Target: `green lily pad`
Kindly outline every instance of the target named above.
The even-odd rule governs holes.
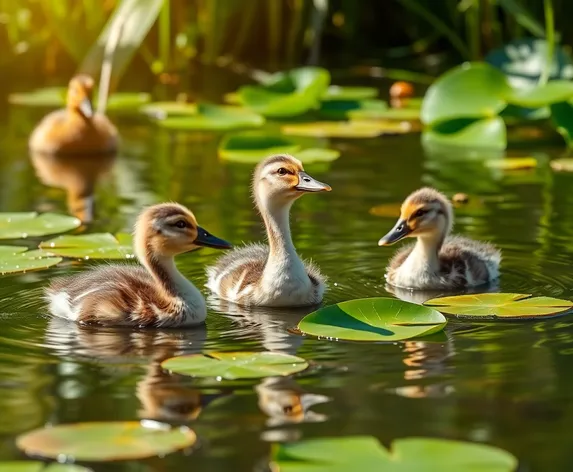
[[[494,160],[485,161],[484,163],[487,167],[509,171],[533,169],[537,167],[538,163],[537,159],[533,157],[522,157],[520,158],[508,158],[504,159]]]
[[[368,436],[349,436],[307,440],[275,446],[272,456],[271,469],[277,472],[346,472],[353,469],[362,472],[403,472],[407,471],[418,472],[459,472],[463,471],[482,472],[514,472],[518,464],[517,459],[507,451],[488,445],[443,439],[423,438],[405,438],[394,441],[390,451],[381,445],[376,438]]]
[[[527,89],[512,89],[507,97],[507,101],[512,104],[528,108],[539,108],[556,103],[566,101],[573,97],[573,82],[561,80],[549,82],[545,85]]]
[[[459,318],[511,320],[530,319],[555,316],[566,313],[573,307],[573,302],[549,297],[533,297],[529,294],[499,293],[486,293],[437,298],[426,301],[424,305],[434,308],[445,314],[454,315]]]
[[[419,305],[392,298],[366,298],[343,302],[322,308],[306,316],[300,321],[298,328],[301,332],[314,336],[357,341],[397,341],[439,332],[445,327],[447,321],[438,311]]]
[[[106,107],[106,110],[111,112],[118,111],[134,111],[139,109],[143,105],[151,101],[151,95],[147,93],[131,92],[118,92],[109,96]]]
[[[424,124],[434,125],[443,122],[463,118],[470,118],[474,119],[494,117],[506,107],[506,98],[511,91],[506,78],[501,71],[486,63],[469,63],[457,67],[447,72],[429,87],[423,102],[421,112],[421,119]]]
[[[385,110],[363,109],[350,111],[348,114],[351,120],[380,120],[403,121],[416,121],[420,120],[420,110],[415,108],[389,108]]]
[[[41,257],[41,252],[37,251],[27,251],[27,247],[19,246],[0,246],[0,274],[4,275],[8,274],[26,272],[48,268],[57,264],[63,260],[59,257]]]
[[[570,102],[562,102],[551,105],[551,118],[556,127],[558,132],[562,135],[569,147],[573,146],[573,107]]]
[[[5,462],[0,462],[0,472],[91,472],[91,469],[72,464],[60,464],[56,463],[46,464],[44,462],[36,461],[7,461]]]
[[[332,162],[340,157],[340,151],[334,149],[316,148],[307,148],[295,152],[292,154],[304,164],[310,164],[324,162]]]
[[[334,100],[323,101],[320,106],[318,113],[322,118],[338,120],[347,118],[352,113],[361,111],[368,112],[382,112],[388,109],[386,102],[379,100],[370,99],[366,100]]]
[[[199,104],[197,107],[197,114],[193,115],[178,116],[168,117],[157,121],[158,125],[167,129],[180,130],[222,131],[235,129],[246,128],[259,127],[263,125],[265,121],[263,117],[242,107]]]
[[[232,134],[224,137],[219,146],[218,151],[220,157],[228,160],[252,163],[257,163],[268,155],[284,153],[292,154],[297,151],[302,147],[286,138],[279,135],[272,135],[262,132],[255,131]]]
[[[161,423],[149,422],[121,422],[90,422],[61,425],[34,430],[18,437],[16,441],[18,447],[28,455],[58,459],[62,457],[67,457],[80,461],[101,461],[132,460],[164,455],[179,450],[192,446],[196,442],[196,437],[193,431],[185,427],[177,428]]]
[[[503,150],[507,147],[507,138],[506,127],[503,119],[499,117],[479,120],[461,120],[444,123],[423,132],[423,141],[425,145],[436,145],[450,147],[463,147],[480,149]]]
[[[359,86],[346,86],[330,85],[324,94],[321,98],[321,100],[326,101],[333,100],[354,101],[367,100],[378,96],[378,89],[373,87]]]
[[[77,218],[66,215],[51,213],[47,213],[39,214],[35,212],[24,212],[22,213],[0,213],[0,239],[16,239],[49,235],[66,232],[81,226],[81,221]]]
[[[196,115],[198,112],[197,103],[175,102],[171,102],[167,101],[165,102],[152,102],[140,108],[140,111],[145,114],[153,117],[157,119],[164,119],[169,116],[192,115]]]
[[[71,258],[92,259],[131,259],[135,257],[133,251],[131,234],[120,233],[115,236],[108,233],[94,233],[94,234],[71,236],[62,236],[40,243],[40,248],[49,255],[52,255]]]
[[[314,137],[349,138],[372,138],[387,134],[403,134],[409,132],[410,128],[407,123],[402,123],[355,121],[332,122],[326,121],[320,122],[285,125],[281,128],[281,132],[288,135]]]
[[[283,117],[296,116],[318,107],[321,99],[328,87],[330,80],[330,75],[327,70],[316,67],[305,67],[275,74],[263,85],[255,86],[242,86],[238,92],[240,103],[265,116],[272,117]]]
[[[164,369],[185,375],[200,377],[219,377],[229,380],[258,378],[290,375],[305,370],[309,364],[303,359],[298,357],[281,353],[269,352],[210,352],[205,355],[200,354],[186,355],[164,360],[161,365]]]

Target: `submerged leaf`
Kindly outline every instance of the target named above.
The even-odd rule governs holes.
[[[190,115],[169,117],[156,121],[160,126],[168,129],[181,130],[225,131],[233,129],[259,127],[263,125],[265,121],[263,117],[246,109],[241,107],[200,104],[195,115]]]
[[[424,438],[404,438],[393,441],[390,451],[380,444],[376,438],[368,436],[348,436],[305,440],[279,445],[274,448],[271,460],[271,469],[280,472],[346,472],[353,469],[362,472],[432,472],[436,471],[451,472],[471,471],[476,472],[515,472],[518,463],[516,458],[506,451],[492,446],[444,439]]]
[[[107,233],[94,233],[94,234],[71,236],[61,236],[41,243],[39,247],[48,254],[64,257],[87,259],[131,259],[135,257],[132,246],[131,235],[123,233],[119,233],[115,237],[111,234]]]
[[[66,232],[81,226],[81,221],[77,218],[66,215],[51,213],[47,213],[39,214],[35,212],[25,212],[23,213],[0,213],[0,239],[15,239],[56,234]]]
[[[153,422],[148,426],[143,422],[93,422],[66,424],[34,430],[18,437],[16,441],[19,448],[29,455],[58,459],[62,457],[69,457],[79,461],[101,461],[132,460],[164,455],[179,450],[192,446],[196,442],[196,437],[193,431],[185,427],[176,428],[169,425]]]
[[[220,377],[228,380],[290,375],[306,369],[309,365],[304,359],[287,354],[271,352],[210,352],[205,355],[199,354],[186,355],[172,358],[162,362],[163,368],[180,374],[201,377]]]
[[[437,311],[423,306],[392,298],[368,298],[347,301],[322,308],[304,317],[298,325],[298,329],[303,333],[321,337],[359,341],[396,341],[430,334],[441,331],[446,323],[446,319]]]
[[[485,293],[437,298],[426,301],[424,305],[434,308],[445,314],[449,314],[461,318],[513,320],[556,316],[568,312],[573,306],[573,302],[549,297],[533,297],[529,294],[499,293]]]
[[[317,137],[350,138],[373,138],[385,134],[405,134],[411,129],[407,123],[385,123],[349,121],[345,122],[327,122],[321,122],[309,123],[286,125],[281,128],[282,133],[289,135]]]

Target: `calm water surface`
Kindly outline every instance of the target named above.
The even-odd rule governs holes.
[[[257,312],[241,311],[212,301],[206,328],[192,331],[134,331],[122,329],[87,329],[49,320],[40,292],[51,277],[85,269],[89,263],[66,263],[52,270],[2,278],[0,294],[0,460],[21,458],[14,442],[16,435],[44,425],[93,420],[164,418],[191,425],[200,438],[194,450],[155,460],[111,465],[93,465],[94,470],[265,470],[273,441],[337,435],[374,435],[385,444],[404,436],[427,436],[486,442],[507,449],[520,459],[522,471],[570,471],[573,467],[570,427],[573,421],[573,318],[565,317],[546,321],[488,325],[451,322],[444,336],[393,344],[360,344],[307,339],[288,332],[305,313],[297,310]],[[423,152],[418,135],[377,139],[336,141],[331,144],[342,151],[342,157],[331,165],[307,166],[308,173],[332,185],[333,193],[305,196],[295,204],[292,214],[293,238],[302,256],[314,259],[331,279],[326,304],[359,297],[388,296],[383,280],[384,267],[395,248],[377,248],[377,240],[394,224],[394,217],[373,216],[368,211],[375,205],[398,202],[418,186],[429,184],[449,193],[464,191],[472,196],[472,205],[457,210],[456,232],[491,241],[503,248],[504,258],[500,290],[573,298],[573,174],[553,174],[546,163],[553,153],[542,154],[538,170],[507,174],[485,168],[480,159],[457,159]],[[191,207],[202,226],[235,243],[262,240],[263,231],[248,191],[252,167],[220,162],[216,155],[216,136],[162,132],[144,123],[117,118],[125,145],[111,172],[100,179],[96,189],[96,219],[89,231],[129,231],[141,206],[172,199]],[[0,129],[0,211],[66,210],[66,192],[42,184],[37,175],[82,194],[64,167],[35,169],[27,155],[26,138],[39,114],[24,110],[8,110]],[[257,386],[257,382],[205,382],[166,374],[154,364],[176,353],[197,353],[208,350],[283,350],[307,358],[313,367],[290,382]],[[277,405],[285,405],[297,389],[331,397],[333,401],[314,406],[301,423],[289,422],[273,413]],[[220,254],[207,249],[178,259],[182,272],[201,287],[205,281],[204,268]]]

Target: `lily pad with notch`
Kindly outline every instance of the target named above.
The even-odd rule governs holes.
[[[0,213],[0,239],[19,239],[63,233],[78,228],[82,224],[80,219],[71,216],[53,213],[47,213],[39,214],[35,212],[23,212],[21,213]]]
[[[56,462],[48,464],[40,461],[6,461],[4,462],[0,462],[0,472],[92,472],[92,470],[75,464],[60,464]]]
[[[94,233],[94,234],[71,236],[62,236],[40,243],[40,249],[48,255],[53,255],[63,257],[83,259],[130,259],[135,258],[132,243],[132,238],[130,234],[124,233],[119,233],[115,236],[109,233]]]
[[[185,355],[171,358],[162,362],[162,368],[180,374],[198,377],[220,377],[228,380],[261,378],[275,376],[285,376],[303,371],[308,367],[308,363],[302,358],[286,354],[273,352],[209,352],[204,355],[200,354]]]
[[[298,329],[304,334],[335,339],[357,341],[384,341],[393,342],[432,334],[443,330],[447,322],[446,318],[435,309],[397,299],[380,297],[351,300],[328,306],[320,309],[304,317],[298,324]]]
[[[186,427],[173,427],[167,424],[150,421],[119,421],[115,422],[92,422],[65,424],[52,427],[41,428],[19,436],[16,440],[17,446],[27,454],[31,456],[59,459],[63,457],[68,457],[74,460],[96,462],[105,461],[132,460],[165,455],[192,446],[196,440],[196,435],[192,430]]]
[[[303,440],[293,443],[274,445],[271,458],[271,470],[278,472],[345,472],[349,470],[358,470],[362,472],[400,472],[404,471],[431,472],[438,470],[444,472],[470,471],[475,472],[514,472],[518,464],[517,459],[507,451],[493,446],[445,439],[415,437],[398,439],[393,442],[389,451],[376,438],[369,436],[349,436]]]
[[[40,270],[51,267],[62,261],[62,257],[42,257],[45,255],[40,251],[27,251],[28,248],[23,246],[0,246],[0,274],[2,275]]]
[[[573,302],[545,296],[533,297],[529,294],[503,293],[485,293],[481,294],[473,294],[436,298],[426,301],[424,305],[440,311],[444,314],[459,318],[489,320],[507,320],[507,321],[553,317],[568,313],[573,307]]]

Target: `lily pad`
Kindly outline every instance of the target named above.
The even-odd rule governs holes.
[[[573,82],[561,80],[549,82],[543,86],[538,86],[533,88],[523,89],[515,88],[511,90],[507,97],[507,101],[512,104],[528,108],[539,108],[568,100],[573,97]]]
[[[373,87],[359,86],[346,86],[330,85],[324,94],[320,99],[324,101],[335,100],[340,100],[349,101],[347,100],[357,101],[370,99],[378,96],[378,89]]]
[[[573,146],[573,107],[570,102],[562,102],[551,105],[551,118],[556,127],[558,132],[562,135],[569,147]]]
[[[561,158],[559,159],[551,160],[550,165],[553,170],[557,172],[573,172],[573,158]]]
[[[163,455],[192,446],[196,442],[196,437],[193,431],[184,427],[176,428],[165,424],[152,422],[121,422],[92,422],[68,424],[38,429],[20,436],[16,440],[17,446],[28,455],[58,459],[65,457],[80,461],[100,461],[133,460]]]
[[[62,236],[40,243],[40,248],[47,254],[70,258],[93,259],[131,259],[135,257],[133,251],[131,234],[120,233],[115,236],[108,233],[94,233],[94,234],[71,236]]]
[[[416,121],[420,120],[420,110],[415,108],[389,108],[385,110],[379,110],[364,108],[365,109],[354,110],[349,112],[348,115],[351,120],[379,120],[402,121]]]
[[[381,112],[388,109],[386,102],[379,100],[370,99],[368,100],[335,100],[323,101],[317,113],[322,117],[328,119],[340,120],[348,118],[351,113],[359,111]]]
[[[423,138],[424,144],[445,146],[452,147],[461,147],[481,149],[504,150],[507,145],[507,136],[505,123],[502,118],[496,117],[495,118],[485,119],[475,121],[471,120],[465,120],[453,121],[439,125],[432,129],[426,130],[423,134]]]
[[[81,220],[71,216],[52,213],[47,213],[39,214],[35,212],[25,212],[21,213],[0,213],[0,239],[16,239],[49,235],[66,232],[78,228],[81,224]]]
[[[238,92],[240,103],[265,116],[274,117],[283,117],[296,116],[318,107],[322,96],[326,91],[330,81],[330,75],[327,70],[316,67],[305,67],[275,74],[263,85],[255,86],[242,86]]]
[[[0,246],[0,274],[4,275],[8,274],[26,272],[48,268],[57,264],[63,260],[59,257],[41,257],[40,251],[27,251],[27,247],[19,246]]]
[[[478,119],[494,117],[507,106],[506,98],[510,92],[510,87],[504,74],[496,68],[486,63],[469,63],[457,67],[447,72],[429,87],[423,102],[421,112],[421,119],[424,124],[434,125],[446,121],[464,118]]]
[[[241,107],[198,104],[196,115],[175,116],[157,120],[159,126],[169,129],[180,130],[221,131],[244,128],[261,127],[266,120],[260,115]]]
[[[488,445],[442,439],[424,438],[405,438],[394,441],[390,450],[381,445],[376,438],[368,436],[349,436],[306,440],[276,446],[273,451],[271,469],[277,472],[346,472],[353,469],[362,472],[401,472],[405,471],[426,472],[459,472],[463,471],[482,472],[514,472],[518,464],[517,459],[507,451]]]
[[[566,313],[573,307],[573,302],[549,297],[533,297],[529,294],[501,293],[485,293],[483,294],[476,294],[437,298],[426,301],[424,305],[434,308],[445,314],[454,315],[458,318],[511,320],[530,319],[555,316]]]
[[[538,163],[537,159],[533,157],[523,157],[521,158],[510,158],[497,160],[493,160],[485,161],[485,165],[491,168],[505,170],[509,171],[522,170],[532,169],[537,167]]]
[[[152,102],[140,108],[140,111],[145,114],[153,117],[157,119],[164,119],[169,116],[192,115],[196,115],[198,112],[197,104],[193,103],[170,101],[164,102]]]
[[[340,151],[334,149],[316,148],[307,148],[293,153],[296,158],[300,160],[304,164],[309,164],[325,162],[332,162],[340,157]]]
[[[186,355],[168,359],[161,364],[164,369],[185,375],[200,377],[220,377],[228,380],[258,378],[290,375],[305,370],[309,364],[303,359],[298,357],[281,353],[269,352],[210,352],[205,355],[200,354]]]
[[[445,326],[447,321],[438,311],[419,305],[392,298],[366,298],[343,302],[322,308],[306,316],[300,321],[298,328],[301,332],[314,336],[357,341],[397,341],[435,333],[441,331]]]
[[[281,132],[288,135],[315,137],[350,138],[373,138],[385,134],[403,134],[409,132],[411,127],[406,123],[382,123],[362,121],[328,122],[320,122],[286,125],[281,128]]]
[[[0,462],[0,472],[91,472],[91,469],[72,464],[62,464],[54,463],[48,464],[38,461],[8,461],[4,462]]]

